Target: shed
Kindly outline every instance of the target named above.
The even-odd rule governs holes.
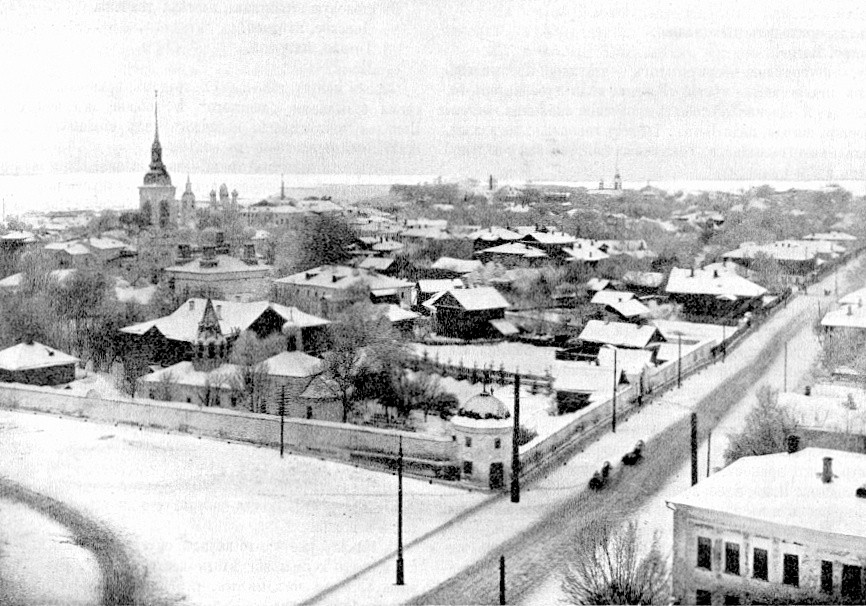
[[[79,359],[60,351],[37,342],[21,343],[0,351],[0,381],[38,385],[56,385],[70,382],[75,379],[75,366]]]

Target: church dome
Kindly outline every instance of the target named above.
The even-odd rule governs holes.
[[[483,392],[483,393],[473,396],[461,405],[458,411],[458,416],[476,419],[507,419],[511,416],[510,412],[503,402],[489,393]]]

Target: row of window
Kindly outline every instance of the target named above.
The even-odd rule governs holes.
[[[501,438],[494,438],[494,449],[501,449]],[[472,447],[472,438],[467,436],[465,439],[465,447],[470,448]],[[455,440],[457,436],[453,436]]]
[[[864,597],[863,588],[865,572],[861,567],[854,565],[843,565],[840,590],[842,597],[858,600]],[[782,583],[794,587],[800,587],[799,555],[783,553]],[[753,551],[751,578],[759,580],[768,581],[768,553],[766,549],[755,547]],[[733,575],[740,575],[740,544],[731,542],[725,542],[724,572]],[[697,567],[712,571],[712,539],[698,536]],[[833,572],[834,562],[822,560],[820,586],[823,593],[830,594],[834,592]],[[704,603],[698,600],[698,604]]]

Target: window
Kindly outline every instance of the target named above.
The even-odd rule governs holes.
[[[312,419],[313,417],[313,411],[312,406],[307,406],[306,409],[306,418],[308,419]]]
[[[821,566],[821,589],[822,593],[833,594],[833,564],[829,561],[822,561]]]
[[[783,559],[783,584],[794,586],[799,586],[799,558],[797,555],[789,554],[784,554]]]
[[[703,537],[698,537],[697,567],[712,570],[711,562],[712,542],[709,538]]]
[[[189,397],[187,397],[186,400],[187,403],[191,403],[191,398]]]
[[[842,569],[841,590],[842,597],[858,604],[862,598],[862,583],[861,570],[859,566],[847,565],[843,565]]]
[[[501,447],[501,440],[500,438],[496,438],[494,441],[494,448],[496,449],[500,449]]]
[[[468,476],[472,475],[473,465],[471,461],[464,461],[463,464],[463,474],[467,476]]]
[[[712,592],[700,589],[696,591],[696,597],[695,604],[700,605],[712,605]]]
[[[768,554],[767,550],[760,548],[755,548],[753,552],[753,578],[766,581],[768,578]]]
[[[465,445],[468,449],[469,448],[472,446],[472,441],[471,437],[466,437],[465,440]]]
[[[237,403],[237,397],[234,395],[232,395],[230,401],[230,403],[232,407],[236,407]]]
[[[740,545],[736,543],[725,542],[725,572],[731,574],[736,575],[740,574]]]
[[[724,605],[737,605],[741,604],[739,595],[724,595]]]

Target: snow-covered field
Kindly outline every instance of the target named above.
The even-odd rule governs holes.
[[[337,463],[290,455],[281,460],[275,450],[209,440],[181,434],[166,434],[27,413],[0,411],[0,474],[37,491],[63,501],[105,523],[122,538],[145,567],[157,598],[193,604],[262,604],[295,603],[352,574],[396,549],[397,477]],[[407,478],[404,482],[404,539],[407,543],[488,497],[484,495]]]
[[[25,606],[71,606],[97,604],[100,599],[99,569],[95,558],[91,553],[73,543],[70,533],[61,525],[21,504],[11,502],[0,499],[0,602]]]

